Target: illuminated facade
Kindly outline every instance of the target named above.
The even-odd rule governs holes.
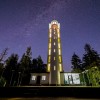
[[[49,25],[49,32],[48,36],[49,34],[48,43],[48,48],[47,63],[47,72],[45,73],[31,73],[30,84],[31,85],[78,85],[82,84],[82,86],[84,82],[82,81],[80,81],[80,76],[83,76],[79,73],[75,73],[65,72],[63,70],[62,55],[61,41],[60,34],[60,23],[57,22],[59,21],[53,20]]]
[[[62,56],[61,42],[60,33],[60,23],[57,22],[59,21],[53,20],[49,25],[49,35],[48,46],[48,50],[47,65],[47,72],[50,72],[49,77],[49,84],[61,85],[59,84],[61,84],[60,80],[61,82],[60,77],[60,72],[63,72]]]

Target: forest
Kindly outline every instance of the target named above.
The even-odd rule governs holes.
[[[7,56],[8,48],[6,48],[1,52],[0,57],[0,87],[17,86],[22,86],[29,85],[30,81],[30,73],[46,73],[46,69],[47,65],[46,63],[45,65],[40,55],[36,58],[32,58],[32,52],[31,47],[27,47],[26,51],[22,56],[20,60],[18,54],[14,54],[14,53],[10,55],[6,60],[5,58],[6,54]],[[81,73],[87,70],[91,69],[92,74],[90,72],[90,76],[95,75],[92,77],[96,76],[97,78],[97,80],[100,75],[100,73],[99,74],[95,73],[95,70],[93,73],[93,68],[99,69],[97,70],[100,72],[100,54],[98,54],[98,52],[91,47],[90,44],[85,44],[84,49],[85,53],[84,53],[82,58],[81,58],[74,52],[73,56],[72,54],[71,62],[72,66],[70,67],[72,68],[71,72],[80,73]],[[67,59],[66,60],[67,62]]]

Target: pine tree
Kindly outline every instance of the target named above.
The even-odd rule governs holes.
[[[88,69],[95,66],[100,67],[100,57],[98,53],[96,52],[98,51],[96,51],[92,48],[91,47],[89,44],[86,44],[84,48],[85,50],[85,54],[83,56],[83,66],[84,70],[87,69]]]
[[[19,68],[21,71],[21,76],[20,83],[18,84],[23,85],[28,85],[29,84],[30,70],[31,66],[31,62],[32,56],[31,47],[28,47],[26,51],[26,53],[24,53],[20,61],[20,65]]]
[[[7,85],[9,86],[13,85],[14,80],[18,80],[15,78],[17,73],[16,69],[17,71],[18,59],[18,55],[16,54],[11,54],[10,58],[9,56],[7,60],[6,59],[6,64],[3,76],[4,76],[4,77],[7,81]]]
[[[73,68],[72,72],[78,72],[82,71],[81,63],[82,63],[80,58],[79,57],[79,56],[74,53],[72,57],[71,64],[72,62],[72,70]]]

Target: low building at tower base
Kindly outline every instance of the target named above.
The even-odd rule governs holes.
[[[37,85],[44,85],[51,86],[49,85],[62,86],[66,86],[64,85],[69,86],[70,85],[71,86],[80,85],[84,85],[83,80],[80,79],[81,75],[80,73],[75,73],[65,72],[61,72],[60,75],[60,81],[61,79],[60,83],[62,84],[50,84],[49,81],[49,77],[50,79],[49,74],[51,73],[46,72],[48,73],[31,73],[30,84],[30,85],[34,85],[32,86]]]

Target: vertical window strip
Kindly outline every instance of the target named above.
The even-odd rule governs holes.
[[[63,65],[59,64],[59,70],[62,71],[62,66]]]
[[[61,56],[59,56],[59,62],[61,62]]]
[[[58,43],[58,48],[60,48],[60,43]]]
[[[49,48],[51,48],[51,43],[49,43]]]
[[[55,56],[54,59],[55,61]]]
[[[55,48],[54,51],[55,52],[56,52]]]
[[[48,58],[48,62],[50,62],[50,55]]]
[[[59,55],[61,55],[61,49],[59,49],[58,53],[59,51]]]
[[[49,49],[49,55],[51,55],[51,49]]]
[[[56,66],[54,66],[54,70],[56,70]]]
[[[55,41],[54,44],[55,45],[56,45]]]

